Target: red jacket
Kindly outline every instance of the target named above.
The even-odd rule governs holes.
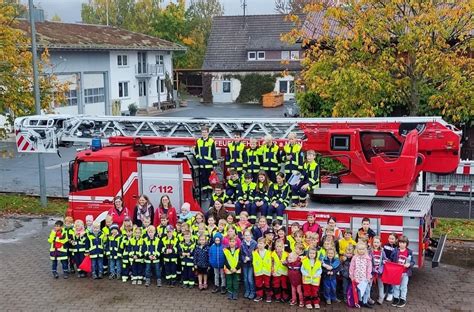
[[[174,228],[176,227],[177,219],[177,213],[175,208],[174,207],[170,207],[167,212],[168,220],[168,224],[173,226]],[[156,227],[156,226],[160,225],[161,219],[161,215],[165,213],[163,209],[159,207],[155,209],[153,225]]]
[[[108,215],[112,216],[113,220],[113,223],[116,223],[119,227],[119,229],[122,225],[124,220],[127,216],[131,218],[129,211],[126,207],[123,207],[122,211],[120,212],[114,207],[113,207],[108,211]]]
[[[320,226],[316,221],[315,223],[311,225],[307,222],[303,224],[303,228],[302,229],[304,234],[306,234],[306,232],[310,232],[317,233],[320,237],[321,235],[321,230]]]

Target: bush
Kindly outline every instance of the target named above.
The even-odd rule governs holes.
[[[297,93],[296,97],[297,103],[300,108],[301,116],[304,117],[332,117],[332,112],[333,104],[327,101],[325,101],[316,93],[312,91],[303,92]]]
[[[236,101],[240,103],[257,102],[261,102],[262,98],[262,95],[273,91],[275,87],[276,76],[272,75],[264,75],[253,73],[252,74],[242,75],[235,75],[231,77],[240,80],[241,84],[241,88],[239,96]]]

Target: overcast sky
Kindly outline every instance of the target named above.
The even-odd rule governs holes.
[[[63,22],[81,22],[81,17],[80,13],[81,9],[81,4],[87,2],[87,0],[34,0],[34,4],[44,9],[46,19],[49,19],[56,14],[60,16]],[[247,0],[247,14],[270,14],[274,13],[274,0]],[[242,14],[241,4],[242,0],[220,0],[224,7],[226,15],[238,15]],[[29,0],[20,0],[26,4]],[[165,3],[171,1],[173,0],[165,0]]]

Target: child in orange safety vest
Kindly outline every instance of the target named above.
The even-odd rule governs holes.
[[[262,237],[257,240],[257,249],[252,252],[252,260],[254,272],[255,280],[256,293],[257,297],[253,300],[256,302],[262,301],[265,292],[266,298],[266,302],[271,304],[272,292],[270,285],[271,272],[272,266],[272,262],[271,251],[265,249],[265,239]]]
[[[301,269],[303,282],[303,290],[305,301],[306,308],[311,309],[314,307],[316,309],[320,308],[319,301],[320,303],[319,294],[319,287],[321,278],[322,270],[321,260],[317,258],[317,253],[316,249],[312,248],[308,252],[308,256],[304,258],[303,257]]]
[[[238,296],[239,288],[239,277],[241,272],[240,251],[236,246],[236,238],[234,237],[229,239],[229,247],[224,249],[224,271],[226,278],[226,283],[228,294],[228,299],[233,300],[237,300]]]
[[[272,287],[274,295],[276,301],[281,301],[279,302],[285,303],[289,300],[288,285],[288,269],[286,265],[287,261],[288,253],[284,249],[284,242],[281,240],[277,240],[275,244],[275,249],[272,253],[272,264],[273,262],[272,271]]]

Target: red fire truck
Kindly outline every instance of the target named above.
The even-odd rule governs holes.
[[[222,157],[235,129],[242,131],[244,140],[254,137],[262,138],[264,134],[272,134],[278,144],[283,145],[291,132],[295,133],[305,150],[314,149],[324,157],[338,159],[346,168],[340,172],[320,177],[322,184],[311,196],[352,198],[344,203],[311,202],[306,208],[287,208],[286,213],[286,222],[305,222],[308,211],[315,211],[318,222],[323,225],[329,216],[336,216],[339,227],[357,230],[363,217],[369,217],[372,221],[372,227],[385,241],[390,232],[402,233],[408,236],[417,257],[417,265],[422,266],[425,245],[423,240],[429,236],[431,225],[431,209],[433,194],[413,192],[415,183],[420,171],[447,174],[456,170],[459,162],[460,135],[455,128],[437,117],[289,119],[200,119],[70,116],[49,115],[18,118],[15,122],[17,145],[19,152],[57,152],[58,146],[70,146],[76,143],[90,143],[92,138],[100,138],[105,147],[81,150],[70,163],[70,189],[68,214],[82,219],[89,213],[102,220],[113,205],[113,197],[122,194],[126,207],[134,207],[139,194],[147,194],[156,207],[162,195],[169,195],[173,204],[178,208],[185,202],[190,202],[194,211],[201,210],[199,169],[191,148],[195,143],[203,124],[208,126],[218,148],[218,154]]]

